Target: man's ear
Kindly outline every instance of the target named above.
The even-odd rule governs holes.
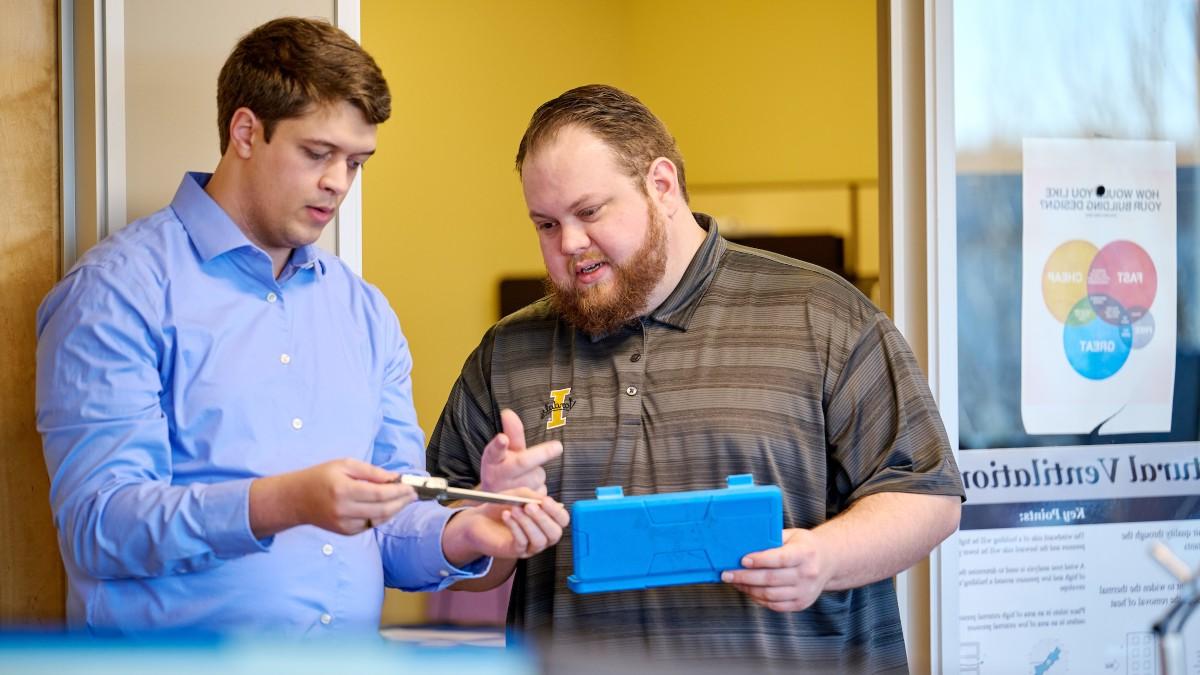
[[[659,203],[669,216],[673,216],[675,212],[683,202],[678,180],[678,170],[672,161],[664,157],[659,157],[652,162],[647,173],[647,192],[653,200]]]
[[[227,151],[231,150],[240,158],[245,160],[251,157],[256,129],[261,129],[261,124],[256,115],[249,108],[241,107],[236,110],[231,117],[229,133],[229,146]]]

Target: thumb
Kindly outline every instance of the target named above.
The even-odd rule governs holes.
[[[526,448],[526,443],[523,425],[520,418],[515,412],[510,409],[505,409],[501,411],[501,420],[503,432],[510,439],[510,449],[515,450],[522,450]]]
[[[395,472],[390,471],[369,463],[351,459],[345,459],[346,473],[350,478],[378,483],[387,483],[395,480],[400,476]]]

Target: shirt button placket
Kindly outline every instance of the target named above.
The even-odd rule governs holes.
[[[284,366],[290,365],[292,361],[292,357],[290,353],[284,351],[280,353],[279,360],[280,364]],[[290,423],[293,430],[300,431],[303,427],[304,421],[298,416],[292,419]],[[275,304],[281,299],[275,291],[268,291],[265,298],[268,303]]]
[[[646,327],[644,322],[637,330],[640,335],[630,335],[627,343],[632,347],[632,351],[624,351],[617,359],[616,363],[619,380],[619,406],[618,451],[623,461],[631,461],[641,437],[645,375],[645,366],[644,351]]]

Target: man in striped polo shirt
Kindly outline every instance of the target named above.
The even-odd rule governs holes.
[[[844,280],[816,266],[724,241],[711,218],[690,212],[682,158],[665,126],[635,97],[609,86],[590,85],[566,92],[536,110],[516,155],[525,198],[549,275],[546,297],[493,325],[464,366],[428,447],[428,469],[459,484],[501,489],[541,483],[565,505],[593,497],[597,486],[621,485],[628,495],[720,488],[729,474],[751,473],[759,484],[776,484],[784,491],[783,546],[746,556],[743,569],[724,573],[724,583],[576,595],[565,586],[572,569],[571,539],[520,563],[497,561],[492,574],[516,573],[509,622],[541,643],[600,649],[606,653],[704,661],[718,667],[775,666],[829,672],[904,671],[906,659],[892,577],[924,557],[957,527],[963,486],[932,397],[907,344],[886,316]],[[564,453],[541,468],[533,460],[560,441]]]

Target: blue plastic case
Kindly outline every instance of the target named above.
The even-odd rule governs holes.
[[[577,501],[572,508],[572,527],[574,574],[568,578],[568,587],[577,594],[686,584],[719,582],[721,571],[741,568],[741,558],[746,554],[782,545],[782,494],[774,485],[755,486],[751,474],[728,475],[726,488],[625,498],[621,486],[597,488],[597,499]]]

